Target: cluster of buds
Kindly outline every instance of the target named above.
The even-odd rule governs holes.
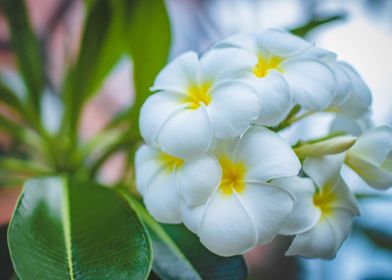
[[[140,112],[140,131],[146,143],[136,153],[136,184],[151,215],[161,223],[182,223],[200,237],[200,242],[217,255],[228,256],[245,253],[257,245],[271,242],[278,234],[295,236],[286,254],[308,257],[333,258],[349,233],[353,218],[360,214],[356,200],[341,175],[341,167],[345,163],[361,176],[369,185],[379,189],[385,189],[392,185],[392,130],[388,127],[372,128],[370,120],[371,95],[369,89],[355,70],[346,63],[338,61],[335,54],[317,47],[298,37],[280,30],[267,30],[261,33],[236,35],[217,43],[200,57],[195,52],[188,52],[173,60],[158,75],[152,88],[153,94],[147,99]],[[318,112],[327,112],[336,115],[331,130],[338,130],[346,135],[332,134],[322,139],[299,143],[293,147],[284,139],[281,132],[299,119]]]

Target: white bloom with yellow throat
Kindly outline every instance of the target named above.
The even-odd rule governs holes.
[[[232,48],[220,50],[212,50],[206,53],[199,59],[196,53],[188,52],[180,56],[166,66],[159,74],[156,79],[152,90],[157,92],[148,98],[141,109],[139,123],[142,136],[149,145],[158,146],[168,153],[177,157],[190,158],[204,154],[211,148],[215,138],[226,138],[238,136],[244,132],[249,126],[250,121],[256,119],[260,111],[259,99],[254,88],[244,82],[238,81],[238,77],[242,76],[248,64],[256,64],[258,60],[245,51]]]
[[[142,194],[146,207],[151,214],[157,221],[165,223],[181,223],[181,200],[183,199],[188,205],[192,206],[204,203],[212,193],[214,188],[221,181],[221,169],[219,163],[215,157],[207,154],[191,160],[186,161],[168,154],[155,147],[144,145],[137,150],[135,160],[136,184],[138,191]]]
[[[345,160],[345,163],[352,169],[369,185],[377,189],[386,189],[392,186],[392,128],[388,126],[379,126],[381,127],[374,128],[364,133],[358,137],[356,143],[347,152]]]
[[[282,228],[281,233],[288,235],[296,235],[291,245],[285,255],[297,255],[309,258],[324,258],[329,259],[334,258],[337,252],[351,231],[353,218],[359,214],[359,210],[354,197],[340,175],[340,171],[344,158],[343,152],[342,154],[326,156],[318,158],[308,158],[304,161],[303,170],[311,179],[305,178],[287,178],[273,181],[272,183],[284,187],[295,195],[297,202],[291,214]]]
[[[271,184],[270,180],[278,178],[297,175],[300,168],[300,163],[288,143],[278,135],[266,128],[254,126],[247,131],[243,136],[219,142],[214,153],[220,164],[222,172],[222,177],[220,181],[214,188],[212,194],[206,203],[195,207],[190,207],[184,203],[182,212],[185,225],[199,236],[201,243],[214,253],[224,256],[229,256],[244,253],[258,244],[264,244],[270,242],[279,232],[281,227],[292,210],[295,201],[291,193],[278,186]]]
[[[311,44],[301,38],[284,31],[271,29],[260,33],[235,35],[217,44],[215,48],[235,47],[249,51],[257,60],[257,64],[248,64],[249,71],[246,79],[253,84],[258,90],[260,96],[261,108],[260,118],[258,119],[257,123],[270,126],[279,123],[287,114],[292,107],[291,94],[295,102],[307,109],[318,111],[327,108],[331,103],[335,95],[336,88],[334,75],[330,67],[315,55],[301,55],[308,53],[313,47]]]

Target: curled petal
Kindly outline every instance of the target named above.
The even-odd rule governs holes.
[[[258,234],[258,244],[265,244],[273,240],[280,230],[293,208],[295,199],[289,192],[277,186],[259,183],[250,183],[246,185],[245,190],[239,194],[240,199],[245,208],[246,208],[254,223]]]
[[[283,69],[284,75],[291,89],[294,100],[305,108],[310,110],[314,110],[318,111],[327,108],[332,102],[335,95],[336,87],[336,82],[333,73],[325,63],[312,59],[293,58],[285,61],[280,65]]]
[[[285,31],[276,29],[268,29],[258,35],[257,38],[258,45],[269,51],[273,55],[285,57],[292,56],[299,54],[312,46],[310,43],[297,36]]]
[[[167,92],[160,92],[152,95],[146,100],[142,107],[140,111],[139,125],[141,134],[145,141],[150,145],[156,145],[156,140],[159,132],[166,122],[177,113],[185,109],[186,105],[182,104],[179,100],[179,97],[175,94]]]
[[[156,78],[153,87],[150,89],[153,91],[162,90],[174,92],[181,93],[185,94],[190,84],[197,84],[197,73],[199,65],[198,55],[194,52],[186,52],[175,59],[170,63],[160,72]]]
[[[152,179],[162,170],[162,166],[158,159],[161,152],[157,149],[147,145],[142,145],[137,151],[135,157],[135,167],[136,185],[139,192],[143,195],[149,184]]]
[[[335,219],[323,219],[314,227],[309,231],[296,235],[291,245],[285,255],[297,255],[309,258],[320,258],[331,259],[335,257],[337,252],[349,234],[352,226],[352,214],[344,210],[336,210],[333,215]]]
[[[220,81],[233,78],[237,79],[247,74],[253,66],[257,64],[257,56],[248,51],[243,50],[236,48],[225,48],[221,49],[215,48],[209,51],[202,56],[200,60],[200,64],[199,81],[202,82],[210,81],[211,82],[216,81]]]
[[[253,122],[257,124],[269,126],[274,126],[281,122],[285,118],[289,112],[292,106],[292,98],[291,94],[290,89],[286,81],[280,73],[276,71],[272,70],[263,78],[253,78],[251,81],[252,84],[256,89],[259,96],[261,107],[260,114],[258,119]]]
[[[206,111],[205,106],[201,105],[198,109],[183,109],[172,116],[162,127],[157,138],[157,142],[164,151],[174,156],[185,159],[189,159],[194,158],[206,153],[211,146],[213,138],[213,129],[211,125],[210,120]]]
[[[198,159],[185,162],[183,166],[177,170],[177,181],[179,192],[187,205],[187,206],[192,207],[205,203],[220,183],[222,171],[219,163],[215,157],[211,156],[205,156]]]
[[[313,179],[317,186],[321,188],[327,185],[334,185],[339,177],[342,165],[344,160],[345,154],[341,153],[342,154],[323,156],[325,157],[310,157],[306,158],[304,162],[302,167],[304,171],[309,177]]]
[[[271,184],[278,186],[292,193],[296,199],[296,202],[294,206],[293,210],[286,220],[280,231],[280,234],[289,235],[301,233],[307,231],[316,225],[316,224],[320,218],[321,211],[313,204],[313,198],[316,188],[313,182],[309,178],[291,177],[285,178],[280,178],[272,180]]]
[[[251,53],[256,54],[259,52],[259,48],[256,37],[256,34],[252,33],[242,33],[244,34],[239,34],[231,36],[217,43],[214,47],[215,48],[239,48],[250,51]]]
[[[277,134],[263,127],[253,126],[242,137],[238,147],[236,160],[240,162],[244,162],[247,168],[246,177],[247,180],[257,180],[263,182],[275,178],[293,176],[297,175],[301,166],[299,161],[294,152],[286,141]]]
[[[181,223],[181,206],[179,202],[180,199],[177,193],[175,173],[173,172],[161,172],[154,177],[145,191],[143,196],[145,205],[147,209],[156,220],[163,223]]]
[[[368,130],[374,127],[374,124],[370,118],[370,116],[366,116],[360,119],[354,119],[350,117],[341,114],[337,114],[333,121],[332,121],[330,129],[331,132],[346,132],[346,133],[354,136],[358,136],[362,134]]]
[[[250,86],[244,83],[238,82],[226,82],[220,84],[212,89],[212,99],[207,108],[212,125],[214,128],[216,136],[220,138],[227,138],[237,136],[243,133],[249,126],[250,121],[256,119],[260,111],[259,104],[259,100],[255,90]]]
[[[253,223],[253,221],[237,196],[235,195],[226,196],[218,191],[211,199],[204,214],[204,216],[200,225],[199,234],[201,243],[214,253],[223,256],[231,256],[245,253],[256,245],[257,241],[257,232]]]
[[[392,150],[392,128],[388,126],[381,126],[368,131],[358,138],[356,143],[349,151],[350,154],[353,154],[375,165],[381,165]]]

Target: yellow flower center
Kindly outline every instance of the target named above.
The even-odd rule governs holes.
[[[239,163],[235,163],[226,157],[222,157],[219,159],[222,170],[222,178],[220,184],[220,191],[225,195],[231,195],[234,190],[238,193],[243,192],[245,188],[244,177],[245,179],[246,168],[244,164],[240,162]]]
[[[337,198],[336,194],[330,190],[332,186],[328,185],[323,188],[324,189],[317,192],[316,192],[313,198],[313,202],[315,206],[319,208],[321,211],[321,218],[324,218],[330,215],[331,215],[333,209],[332,208],[333,204],[336,202]]]
[[[183,165],[184,161],[184,160],[175,157],[170,155],[163,152],[161,152],[161,153],[159,156],[159,160],[164,167],[165,171],[169,172],[173,172],[175,170],[179,168]]]
[[[254,75],[260,78],[265,77],[268,73],[269,70],[274,69],[280,72],[283,72],[283,70],[280,66],[280,63],[284,60],[280,57],[273,56],[269,58],[262,57],[264,56],[259,56],[258,61],[258,63],[253,67],[252,71]]]
[[[183,101],[189,104],[189,108],[194,110],[199,108],[201,103],[203,103],[206,105],[210,104],[211,99],[211,95],[209,94],[209,90],[212,84],[207,82],[199,85],[193,85],[189,86],[187,93],[187,95]]]

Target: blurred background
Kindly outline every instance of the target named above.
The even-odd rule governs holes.
[[[185,51],[192,50],[201,53],[217,41],[233,33],[259,31],[271,27],[277,27],[295,31],[299,34],[305,34],[306,39],[337,53],[339,58],[348,62],[354,66],[368,84],[373,94],[373,118],[376,125],[392,124],[392,1],[387,0],[214,0],[166,0],[172,27],[172,42],[170,60]],[[384,192],[373,191],[350,170],[344,169],[343,174],[348,185],[357,192],[361,204],[362,216],[356,219],[354,230],[334,260],[330,261],[298,259],[282,257],[290,241],[280,237],[270,245],[254,249],[246,256],[251,272],[250,279],[392,279],[392,190]],[[82,0],[28,0],[29,13],[35,30],[46,50],[44,55],[53,88],[59,87],[65,69],[75,58],[81,34],[81,29],[85,14]],[[115,113],[125,106],[131,104],[133,99],[132,62],[124,58],[114,69],[99,94],[83,113],[81,132],[86,139],[101,129]],[[11,52],[7,27],[3,16],[0,11],[0,73],[15,87],[23,86],[15,72],[15,59]],[[295,128],[300,138],[307,138],[325,134],[329,127],[330,117],[321,115],[306,120]],[[18,194],[16,189],[0,190],[0,223],[7,223]],[[125,158],[121,153],[111,158],[101,173],[100,178],[103,182],[108,183],[115,181]],[[59,108],[48,98],[46,108],[47,117],[55,126]],[[9,151],[14,143],[0,133],[0,155]],[[0,104],[0,111],[5,114],[13,112],[5,112]],[[311,27],[315,28],[308,32]]]

